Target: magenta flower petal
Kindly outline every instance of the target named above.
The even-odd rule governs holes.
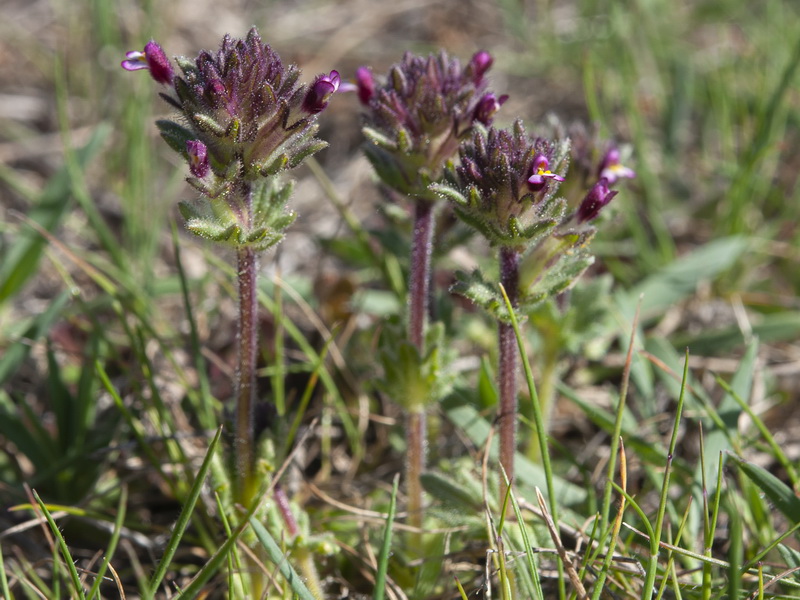
[[[508,95],[503,95],[498,98],[492,93],[487,93],[479,101],[474,113],[474,119],[488,127],[492,122],[495,114],[505,102],[508,98]]]
[[[369,68],[361,66],[356,71],[355,77],[359,100],[360,100],[362,104],[369,104],[370,99],[375,95],[375,83],[374,78]]]

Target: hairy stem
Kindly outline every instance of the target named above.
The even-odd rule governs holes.
[[[234,448],[236,471],[235,497],[238,502],[248,507],[255,494],[254,459],[254,433],[253,426],[256,392],[256,367],[258,340],[257,263],[256,251],[251,247],[245,246],[237,249],[239,296],[238,350],[236,422]],[[251,206],[250,190],[246,189],[244,196],[245,203],[244,212],[246,218],[250,218]]]
[[[407,413],[406,434],[407,445],[406,466],[407,490],[408,500],[407,509],[409,517],[409,524],[416,527],[422,527],[423,507],[422,503],[423,495],[421,476],[425,468],[426,450],[426,414],[423,406],[417,410]]]
[[[516,449],[517,412],[518,408],[517,397],[518,350],[514,330],[511,324],[499,322],[498,334],[499,354],[499,384],[500,406],[498,420],[500,443],[500,463],[510,482],[514,476],[514,456]],[[516,308],[518,304],[519,266],[520,254],[515,248],[500,247],[500,279],[512,306]],[[501,505],[504,499],[507,488],[501,476]]]
[[[430,284],[432,244],[434,227],[433,210],[433,204],[424,200],[418,200],[415,206],[414,225],[410,273],[409,294],[409,319],[408,326],[409,340],[422,353],[424,349],[424,338],[425,324],[427,315]]]
[[[428,310],[434,218],[433,204],[424,200],[417,200],[415,208],[409,287],[409,307],[408,338],[423,357],[425,352],[424,343],[425,326]],[[412,405],[407,416],[406,438],[407,442],[406,481],[408,500],[409,522],[412,526],[421,527],[423,519],[422,509],[423,503],[423,494],[420,478],[425,468],[426,458],[426,441],[427,433],[425,412],[428,398],[411,399]]]

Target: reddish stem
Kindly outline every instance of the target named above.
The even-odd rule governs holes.
[[[428,310],[433,232],[434,228],[433,205],[430,201],[417,200],[415,206],[414,225],[410,271],[409,296],[409,321],[408,325],[409,339],[422,354],[424,350],[424,330]]]
[[[251,247],[245,246],[237,249],[239,297],[238,350],[236,424],[234,446],[236,469],[236,500],[247,507],[255,494],[254,485],[254,433],[253,428],[256,393],[256,368],[258,341],[257,263],[256,251]],[[250,190],[246,189],[244,195],[244,215],[249,221],[251,210]]]
[[[500,462],[510,482],[514,476],[514,456],[516,449],[516,433],[518,404],[517,400],[518,346],[512,325],[500,321],[498,331],[499,355],[499,380],[500,409],[498,417],[500,444]],[[500,279],[512,306],[516,308],[518,304],[519,266],[520,255],[515,248],[500,247]],[[504,482],[501,478],[501,502],[503,501],[507,488]]]
[[[417,200],[415,205],[414,224],[410,271],[408,338],[422,357],[425,352],[424,337],[429,301],[433,233],[434,229],[433,204],[424,200]],[[406,433],[407,449],[406,472],[406,482],[408,498],[409,524],[421,528],[423,517],[423,492],[420,478],[425,469],[427,428],[425,411],[428,398],[411,399],[411,404],[408,408]]]

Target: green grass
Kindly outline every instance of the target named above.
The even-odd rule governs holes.
[[[35,118],[0,111],[0,434],[0,596],[10,598],[185,597],[248,597],[254,580],[273,597],[314,597],[316,576],[327,594],[382,598],[577,598],[576,577],[591,598],[800,598],[800,524],[795,363],[800,325],[798,148],[800,144],[800,6],[780,0],[626,1],[443,3],[448,15],[427,4],[409,13],[385,5],[269,3],[252,11],[226,6],[245,29],[253,22],[284,57],[349,76],[368,61],[380,72],[408,47],[423,52],[441,46],[464,59],[480,46],[495,54],[494,78],[512,97],[497,117],[502,125],[521,115],[530,126],[552,111],[564,119],[595,120],[602,135],[629,144],[637,179],[620,192],[593,245],[598,266],[577,285],[568,312],[548,307],[518,326],[527,374],[516,479],[507,512],[498,503],[494,417],[494,332],[491,320],[453,300],[440,282],[433,298],[455,366],[452,391],[430,417],[430,470],[423,478],[429,506],[423,536],[407,529],[403,488],[391,485],[403,468],[402,416],[379,385],[378,338],[387,320],[403,318],[409,233],[408,216],[352,165],[361,158],[355,98],[340,95],[320,122],[332,148],[298,176],[300,216],[286,242],[263,258],[260,392],[278,406],[281,418],[264,419],[261,452],[264,493],[259,506],[235,507],[230,499],[229,406],[235,338],[233,258],[183,233],[175,207],[194,193],[181,182],[186,173],[157,137],[153,121],[165,113],[148,78],[116,68],[124,53],[154,36],[186,53],[218,44],[216,9],[204,6],[208,20],[184,20],[173,8],[93,1],[72,4],[51,0],[49,20],[12,5],[0,44],[16,61],[0,78],[4,95],[34,96],[53,110]],[[438,282],[448,281],[462,254],[485,266],[494,261],[487,250],[451,226],[435,255]],[[535,401],[543,385],[557,396],[548,442],[539,446],[546,420]],[[297,531],[292,533],[273,497],[277,481],[289,494]],[[355,29],[370,34],[359,47],[347,42]],[[555,524],[548,528],[537,487]]]

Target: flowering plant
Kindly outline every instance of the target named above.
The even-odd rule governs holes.
[[[293,185],[276,177],[328,145],[315,137],[319,126],[315,121],[341,83],[337,71],[317,76],[310,85],[297,84],[301,71],[294,65],[284,65],[277,53],[263,43],[255,27],[242,40],[225,35],[218,52],[201,51],[195,59],[177,58],[178,75],[160,45],[150,40],[142,52],[129,52],[121,66],[127,70],[147,69],[156,82],[170,89],[160,96],[179,112],[180,119],[156,121],[164,141],[187,160],[190,175],[186,180],[203,195],[196,201],[179,205],[188,229],[203,238],[232,246],[237,251],[240,310],[237,402],[234,444],[237,501],[249,506],[258,485],[255,469],[254,411],[257,400],[255,393],[255,371],[257,355],[257,252],[277,244],[297,215],[285,209]]]
[[[296,215],[283,209],[291,193],[291,184],[279,184],[271,177],[301,164],[304,159],[325,147],[327,143],[314,137],[317,131],[316,116],[326,107],[340,80],[337,72],[319,76],[308,86],[297,83],[301,71],[294,65],[284,65],[276,52],[263,42],[254,27],[243,40],[225,36],[217,53],[203,51],[194,59],[176,58],[181,75],[175,74],[164,52],[156,42],[150,41],[142,52],[131,52],[121,66],[129,70],[148,69],[156,82],[172,88],[171,93],[161,93],[162,98],[179,111],[181,120],[159,120],[157,124],[165,141],[188,161],[191,176],[186,180],[205,196],[196,202],[180,204],[190,231],[207,239],[228,244],[238,248],[249,245],[258,250],[266,249],[282,239],[285,228],[292,223]]]

